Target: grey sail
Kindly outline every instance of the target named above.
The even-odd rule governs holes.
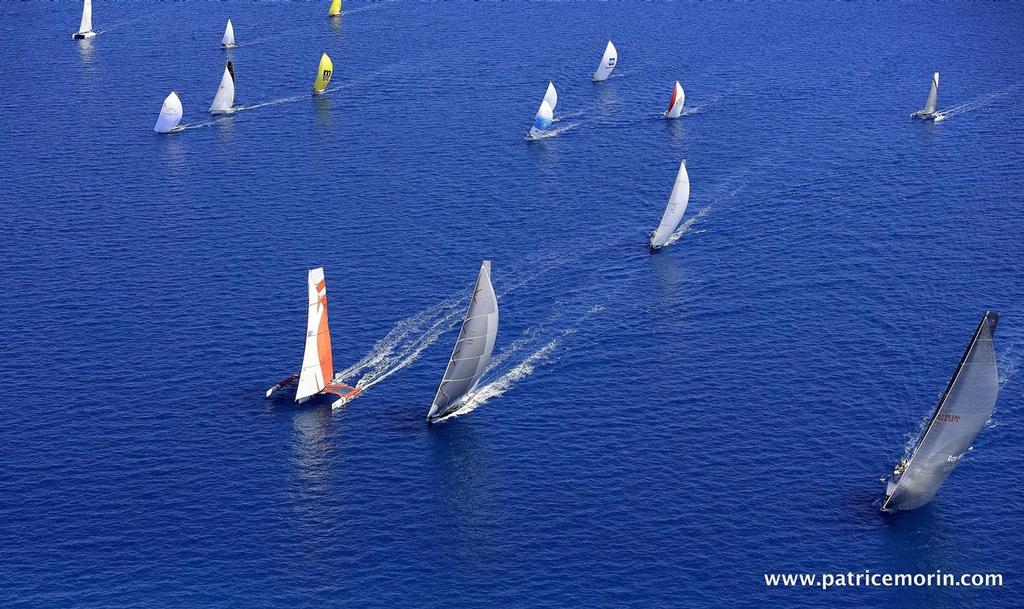
[[[498,311],[495,293],[490,278],[490,261],[483,261],[469,308],[451,357],[428,414],[428,421],[434,421],[455,412],[463,405],[463,399],[475,389],[486,368],[494,347],[498,326]]]
[[[971,447],[975,438],[991,415],[998,395],[998,380],[993,340],[999,313],[987,311],[978,326],[950,382],[942,396],[926,429],[919,440],[911,457],[898,463],[888,483],[882,509],[886,511],[911,510],[928,504],[961,458]]]
[[[932,79],[929,94],[925,106],[922,111],[925,114],[932,114],[936,111],[937,99],[937,93],[939,78],[939,73],[935,72]]]

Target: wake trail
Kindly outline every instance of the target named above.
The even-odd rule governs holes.
[[[935,121],[941,121],[954,116],[974,111],[985,107],[1011,94],[1020,90],[1024,85],[1014,85],[1005,90],[1000,92],[990,93],[957,105],[937,111]]]

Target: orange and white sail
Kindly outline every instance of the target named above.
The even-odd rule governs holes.
[[[324,268],[318,267],[308,271],[308,307],[306,337],[302,366],[299,374],[296,401],[303,401],[325,390],[334,376],[330,333],[328,324],[327,305],[327,295]]]

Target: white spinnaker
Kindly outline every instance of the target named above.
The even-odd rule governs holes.
[[[221,114],[230,112],[234,103],[235,91],[235,87],[234,80],[228,68],[225,66],[221,81],[214,99],[210,108],[210,112],[216,114]]]
[[[173,90],[165,99],[162,105],[160,114],[154,127],[154,131],[158,133],[169,133],[177,126],[181,119],[183,114],[183,110],[181,102],[176,93]]]
[[[223,47],[230,47],[235,46],[235,41],[232,22],[231,22],[230,17],[227,22],[223,37],[221,43]]]
[[[330,335],[327,316],[327,300],[325,276],[323,268],[319,267],[310,270],[307,277],[308,291],[308,303],[307,326],[303,360],[296,393],[296,401],[302,401],[324,390],[334,377]]]
[[[685,213],[689,197],[690,185],[684,159],[681,164],[668,202],[660,223],[651,238],[650,243],[651,247],[656,248],[663,246],[669,239],[676,229]]]
[[[451,357],[428,414],[428,421],[440,418],[452,413],[462,406],[464,398],[474,390],[487,367],[495,344],[498,327],[498,311],[496,295],[490,280],[490,260],[482,263],[469,308]]]
[[[558,98],[557,92],[552,82],[549,81],[549,85],[546,91],[543,101],[547,102],[553,112],[556,106]]]
[[[929,93],[923,112],[927,114],[931,114],[935,112],[937,103],[937,93],[939,81],[939,72],[934,72]]]
[[[83,10],[80,24],[79,33],[84,33],[92,31],[92,0],[84,0],[83,6]]]
[[[683,110],[685,99],[685,94],[682,85],[676,80],[674,87],[669,107],[665,115],[668,118],[677,118],[681,116]]]
[[[593,81],[603,81],[607,79],[617,63],[617,50],[611,41],[608,41],[605,51],[600,64],[593,76]]]

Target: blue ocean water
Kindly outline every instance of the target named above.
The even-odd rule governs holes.
[[[5,31],[0,106],[2,344],[0,413],[0,595],[9,607],[359,607],[1019,606],[1022,561],[1020,351],[1024,346],[1022,82],[1024,8],[1019,4],[581,2],[508,3],[346,2],[347,15],[330,23],[321,2],[95,2],[93,40],[73,42],[80,5],[32,0],[0,4]],[[996,339],[1003,385],[995,416],[931,506],[891,518],[879,514],[883,477],[930,413],[985,308],[1003,312]],[[491,259],[503,323],[481,406],[435,427],[424,423],[481,260]],[[370,387],[343,409],[262,396],[267,387],[299,367],[305,318],[305,271],[326,267],[335,365]],[[763,573],[865,571],[880,572],[1002,572],[1002,589],[768,589]],[[692,186],[687,229],[676,244],[652,257],[644,241],[661,214],[680,159],[686,159]],[[206,113],[227,58],[234,60],[241,112],[216,120]],[[523,142],[549,79],[559,89],[554,138]],[[172,88],[182,97],[186,130],[168,137],[151,132],[162,101]],[[941,124],[911,120],[936,69],[942,74],[938,107],[957,109]],[[605,84],[589,81],[608,38],[619,48],[619,67]],[[335,59],[329,95],[307,95],[322,51]],[[676,122],[660,119],[676,79],[686,88],[688,114]],[[238,49],[218,48],[226,18],[233,19]]]

